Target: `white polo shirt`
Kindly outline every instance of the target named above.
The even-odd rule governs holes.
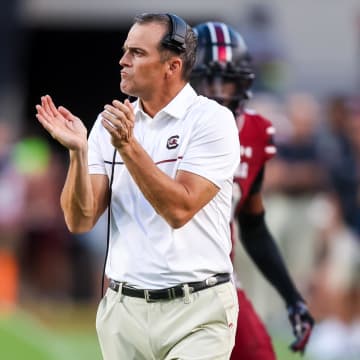
[[[201,281],[215,273],[232,273],[232,264],[229,256],[231,249],[230,229],[229,224],[230,220],[233,176],[239,162],[240,156],[238,133],[233,115],[228,109],[205,97],[197,95],[188,83],[175,98],[152,118],[143,112],[139,101],[134,102],[135,120],[134,135],[158,167],[171,178],[175,178],[177,170],[185,170],[207,178],[219,188],[217,195],[186,224],[178,229],[172,228],[154,209],[144,196],[132,178],[118,153],[116,157],[111,208],[111,234],[109,252],[106,267],[106,275],[110,278],[127,283],[138,288],[149,289],[157,289],[169,287],[186,282]],[[111,176],[111,166],[114,150],[108,133],[101,123],[100,115],[94,125],[89,136],[89,173]]]

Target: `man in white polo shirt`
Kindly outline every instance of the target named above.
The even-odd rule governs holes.
[[[236,293],[231,279],[232,267],[230,256],[231,244],[229,227],[233,176],[240,157],[239,144],[235,122],[231,111],[213,101],[197,95],[188,82],[195,61],[196,38],[191,28],[180,18],[172,14],[144,14],[136,17],[124,45],[124,54],[120,60],[122,93],[137,97],[135,103],[115,101],[105,106],[95,123],[88,139],[86,129],[80,120],[63,107],[56,107],[49,95],[41,98],[41,105],[37,105],[37,118],[48,132],[70,151],[70,162],[68,174],[61,197],[61,204],[69,231],[84,232],[90,230],[107,207],[110,197],[110,239],[106,270],[110,285],[98,308],[97,329],[104,360],[121,359],[228,359],[233,346],[238,308]]]

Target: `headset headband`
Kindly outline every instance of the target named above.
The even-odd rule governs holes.
[[[169,17],[170,23],[170,28],[171,26],[170,32],[166,35],[162,41],[162,45],[170,49],[180,53],[184,52],[186,48],[185,41],[187,29],[187,23],[180,17],[174,14],[167,13],[166,15]]]

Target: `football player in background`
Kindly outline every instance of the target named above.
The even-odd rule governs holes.
[[[245,102],[251,97],[250,88],[255,77],[251,65],[250,56],[243,38],[234,28],[223,23],[215,22],[207,22],[195,26],[194,30],[198,37],[197,61],[192,74],[192,84],[199,94],[212,98],[233,111],[237,122],[241,147],[241,162],[234,180],[234,211],[232,229],[236,222],[239,227],[240,239],[248,254],[264,276],[276,289],[285,302],[290,322],[296,339],[289,347],[295,352],[304,352],[314,324],[314,320],[307,307],[303,298],[295,287],[275,242],[265,222],[265,211],[261,193],[266,162],[276,154],[276,148],[272,140],[274,129],[270,121],[255,112],[245,108]],[[238,287],[239,313],[236,340],[231,359],[254,360],[271,360],[276,359],[269,335],[243,290]],[[236,236],[232,230],[233,237]]]

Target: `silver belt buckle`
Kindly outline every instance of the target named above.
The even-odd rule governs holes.
[[[213,286],[217,284],[218,282],[217,278],[214,276],[210,277],[205,280],[206,285],[209,286]]]
[[[149,302],[153,302],[155,301],[150,298],[150,294],[148,290],[144,290],[144,297],[146,301],[146,302],[151,303]]]

